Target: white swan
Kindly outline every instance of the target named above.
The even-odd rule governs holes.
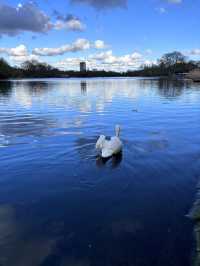
[[[120,129],[121,130],[119,125],[117,125],[116,124],[115,129],[116,136],[110,138],[108,141],[104,135],[101,135],[97,141],[96,145],[96,149],[101,150],[101,156],[104,158],[108,158],[121,152],[122,150],[122,143],[119,137],[120,133]]]

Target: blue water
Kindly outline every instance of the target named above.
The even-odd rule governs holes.
[[[171,82],[166,80],[150,79],[72,79],[22,80],[6,82],[0,82],[0,266],[186,266],[191,265],[194,246],[193,231],[193,223],[186,215],[192,206],[196,190],[196,184],[200,175],[200,85],[186,81]],[[115,123],[122,125],[121,137],[124,146],[122,155],[105,162],[98,157],[94,147],[99,134],[113,136]]]

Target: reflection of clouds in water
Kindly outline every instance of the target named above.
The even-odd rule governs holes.
[[[83,81],[75,80],[49,80],[48,82],[36,81],[18,81],[12,83],[12,93],[11,98],[17,102],[25,108],[31,108],[33,103],[38,103],[42,102],[46,104],[64,108],[78,108],[81,112],[100,111],[105,110],[105,104],[112,102],[114,97],[123,97],[135,99],[139,95],[138,88],[138,80],[130,80],[126,79],[122,80],[118,79],[105,79],[103,80],[87,80]],[[85,96],[87,91],[87,98]]]
[[[4,135],[0,134],[0,148],[5,147],[7,147],[9,145],[10,141],[9,142],[9,137]]]
[[[159,94],[169,99],[173,99],[181,95],[184,90],[188,86],[187,82],[181,81],[172,81],[160,79],[159,80],[153,79],[100,79],[94,80],[90,79],[86,80],[72,79],[65,79],[63,80],[56,80],[40,81],[42,80],[34,81],[16,81],[3,86],[8,87],[9,94],[4,94],[4,97],[10,97],[11,101],[15,101],[25,108],[31,108],[35,104],[46,104],[54,107],[71,109],[72,108],[77,109],[81,112],[89,112],[93,111],[102,112],[105,110],[106,105],[112,102],[114,98],[125,98],[134,100],[144,96],[150,92],[151,90],[155,92],[155,88],[158,90]],[[10,93],[10,88],[12,88],[12,93]],[[5,89],[1,91],[5,91]]]
[[[35,137],[33,138],[42,137],[52,136],[71,135],[81,135],[82,133],[80,129],[82,125],[84,120],[80,118],[72,119],[61,120],[57,120],[53,117],[32,115],[22,115],[17,117],[15,116],[14,118],[10,117],[4,118],[2,123],[0,123],[0,148],[19,143],[27,143],[28,139],[26,138]],[[24,138],[20,140],[16,138]]]
[[[12,96],[15,102],[19,104],[23,107],[29,109],[32,107],[33,103],[33,102],[37,97],[37,101],[42,101],[48,92],[48,89],[50,89],[50,85],[48,82],[36,81],[29,81],[23,80],[25,81],[14,81],[12,85],[13,90],[12,92]]]
[[[56,121],[49,117],[44,116],[30,115],[23,115],[19,116],[4,116],[3,120],[0,125],[0,132],[1,136],[25,136],[29,135],[34,136],[39,136],[43,135],[48,134],[49,127],[50,128],[55,127],[56,123]]]
[[[81,117],[69,118],[68,117],[63,119],[63,118],[58,121],[60,122],[56,121],[59,122],[56,124],[59,124],[59,127],[65,129],[76,128],[80,128],[84,123],[84,118],[80,116]]]

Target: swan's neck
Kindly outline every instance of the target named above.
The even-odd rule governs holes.
[[[120,126],[117,125],[115,128],[116,137],[119,137],[120,135]]]

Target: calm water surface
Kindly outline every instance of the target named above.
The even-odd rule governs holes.
[[[0,266],[7,266],[187,266],[191,263],[194,243],[193,238],[193,224],[186,216],[194,201],[200,166],[200,85],[188,82],[172,82],[154,79],[92,79],[88,80],[70,79],[64,80],[28,80],[5,82],[0,82]],[[99,134],[114,135],[114,124],[120,124],[122,128],[122,139],[124,147],[122,156],[104,162],[97,156],[94,146]]]

